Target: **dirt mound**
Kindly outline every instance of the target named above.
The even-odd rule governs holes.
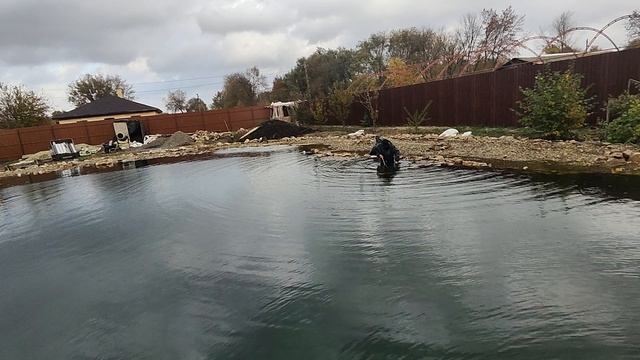
[[[168,138],[166,140],[159,148],[166,149],[174,148],[182,146],[189,145],[195,142],[191,137],[191,136],[183,132],[179,131],[173,134]]]
[[[312,129],[304,127],[278,120],[270,120],[263,123],[259,126],[250,131],[242,137],[241,136],[240,141],[258,139],[262,138],[270,140],[283,138],[286,137],[297,137],[312,132]]]
[[[164,145],[164,143],[170,138],[168,137],[158,137],[157,139],[145,144],[141,147],[138,149],[154,149],[159,148]]]
[[[192,144],[195,142],[189,134],[179,131],[169,136],[163,136],[140,147],[140,149],[169,149]]]

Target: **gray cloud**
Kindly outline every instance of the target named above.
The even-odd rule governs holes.
[[[267,4],[260,2],[252,2],[248,5],[246,1],[238,4],[229,4],[226,6],[221,6],[217,3],[213,3],[201,12],[197,17],[197,22],[203,32],[208,32],[216,34],[227,34],[235,32],[255,31],[256,32],[269,33],[284,29],[290,24],[290,19],[295,18],[296,14],[295,9],[289,9],[278,4]]]
[[[548,26],[554,16],[567,9],[574,10],[576,23],[593,26],[602,26],[611,19],[631,11],[637,4],[632,0],[621,0],[607,3],[572,0],[543,0],[535,2],[486,0],[477,2],[451,0],[446,2],[431,0],[214,0],[184,0],[177,2],[170,0],[115,0],[104,2],[73,0],[0,0],[0,81],[22,83],[47,95],[56,108],[69,108],[64,99],[66,84],[87,72],[118,73],[135,86],[141,100],[160,107],[167,88],[181,88],[191,94],[196,92],[208,100],[219,87],[224,74],[256,65],[269,74],[282,73],[295,64],[296,59],[312,52],[318,47],[352,46],[374,32],[412,26],[450,29],[456,25],[462,15],[489,7],[504,8],[511,3],[519,13],[526,15],[526,30],[533,34]],[[626,40],[624,28],[621,24],[608,33],[621,43]],[[207,76],[206,80],[148,84],[141,83]]]
[[[0,46],[3,50],[0,54],[0,61],[10,64],[41,63],[50,61],[67,60],[97,61],[110,63],[119,62],[126,62],[135,56],[136,52],[152,30],[161,29],[166,26],[166,20],[175,8],[169,1],[164,6],[161,2],[143,1],[137,2],[118,0],[106,2],[91,2],[75,0],[57,1],[27,1],[3,1],[0,5]]]

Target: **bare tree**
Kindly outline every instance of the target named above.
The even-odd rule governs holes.
[[[186,110],[186,93],[181,90],[176,90],[174,91],[170,91],[165,99],[165,106],[167,110],[173,113],[179,112],[184,113]]]
[[[552,36],[557,39],[557,44],[550,44],[545,48],[545,52],[549,53],[548,49],[552,49],[555,47],[560,53],[571,52],[575,52],[573,35],[567,31],[576,26],[573,19],[573,13],[570,11],[565,11],[553,20],[552,25]]]
[[[518,15],[513,8],[510,6],[498,13],[495,9],[485,9],[481,12],[481,16],[483,29],[483,38],[480,45],[481,51],[481,56],[479,60],[476,64],[476,69],[493,67],[499,62],[507,59],[517,51],[517,40],[521,32],[524,21],[524,16]]]
[[[630,43],[634,42],[635,39],[636,43],[640,38],[640,10],[635,10],[631,15],[631,17],[628,22],[626,27],[628,32],[628,35],[630,39]]]
[[[250,82],[253,88],[254,94],[258,95],[265,91],[267,85],[266,78],[255,65],[253,67],[245,71],[245,76]]]
[[[482,23],[476,14],[471,14],[471,13],[463,16],[460,26],[457,30],[455,36],[456,42],[458,47],[458,51],[461,55],[463,61],[471,61],[473,53],[477,51],[482,40],[483,27]]]
[[[378,124],[379,114],[379,93],[382,88],[384,88],[386,80],[381,80],[375,76],[365,74],[359,76],[354,79],[349,88],[351,93],[353,94],[354,99],[364,107],[370,120],[370,125],[374,127]]]

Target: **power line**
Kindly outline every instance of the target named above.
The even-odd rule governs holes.
[[[162,83],[179,82],[186,81],[199,80],[217,78],[223,78],[227,76],[228,74],[224,75],[206,76],[200,77],[188,78],[184,79],[164,80],[145,82],[131,83],[132,86],[139,85],[157,84]],[[270,73],[268,74],[262,74],[260,75],[267,76],[274,76],[279,74],[277,73]]]
[[[149,85],[158,84],[173,83],[190,81],[211,79],[222,78],[226,77],[228,74],[223,75],[214,75],[197,77],[181,79],[163,80],[144,82],[128,83],[134,87],[142,85]],[[56,91],[60,92],[69,90],[66,88],[49,88],[45,91]],[[277,76],[279,73],[269,73],[267,74],[260,74],[266,77]],[[147,90],[143,90],[141,91],[135,91],[138,92],[146,92]],[[221,84],[219,82],[212,84]],[[154,90],[148,90],[150,91],[156,91]],[[182,87],[185,88],[190,88],[188,87]]]
[[[144,93],[165,92],[165,91],[178,90],[187,89],[198,88],[206,86],[210,86],[223,84],[225,82],[217,82],[213,83],[208,83],[189,86],[184,86],[167,88],[148,90],[139,91],[137,90],[134,92],[137,94]]]

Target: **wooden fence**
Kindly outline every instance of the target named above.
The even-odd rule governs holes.
[[[70,124],[61,124],[4,130],[0,130],[0,160],[9,160],[18,159],[23,155],[49,149],[51,140],[65,138],[72,138],[76,144],[82,143],[98,145],[110,140],[114,136],[113,119],[92,122],[82,122]],[[199,130],[217,131],[217,132],[237,130],[241,128],[251,128],[270,118],[269,109],[259,106],[253,107],[178,114],[166,114],[144,117],[132,117],[132,119],[140,120],[147,134],[170,134],[177,131],[192,132]]]
[[[432,101],[429,111],[430,120],[424,125],[451,126],[518,126],[518,118],[514,111],[521,96],[520,88],[528,88],[534,84],[535,75],[544,69],[544,65],[524,63],[519,65],[505,68],[490,72],[473,74],[455,78],[402,87],[392,88],[380,91],[378,104],[379,114],[378,125],[407,125],[405,109],[411,112],[422,109],[428,102]],[[576,72],[584,75],[583,85],[589,87],[589,94],[594,97],[594,113],[589,119],[590,124],[595,124],[599,118],[604,118],[604,105],[610,96],[616,96],[626,90],[629,79],[640,79],[640,49],[630,49],[621,51],[588,56],[549,64],[550,69],[556,71],[573,67]],[[348,123],[352,125],[360,124],[365,114],[364,109],[358,104],[353,104]],[[329,122],[336,125],[335,119]]]

